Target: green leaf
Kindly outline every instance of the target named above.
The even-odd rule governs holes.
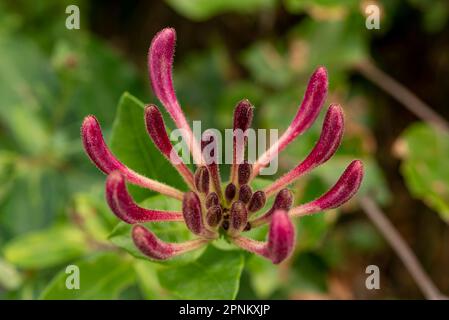
[[[270,295],[274,293],[281,285],[281,279],[279,270],[278,266],[274,265],[271,261],[256,255],[252,255],[248,260],[246,268],[248,269],[250,277],[251,285],[257,294],[259,298],[264,299],[268,299]]]
[[[204,20],[221,13],[234,11],[241,13],[248,13],[257,11],[257,10],[269,8],[273,7],[276,1],[274,0],[248,0],[244,1],[236,0],[217,0],[213,1],[207,0],[165,0],[169,5],[179,13],[193,20]]]
[[[83,233],[78,229],[71,226],[57,226],[46,230],[29,233],[18,237],[12,240],[5,245],[3,251],[6,260],[15,265],[22,268],[45,268],[58,265],[76,258],[84,254],[88,250],[88,245]]]
[[[157,149],[152,142],[146,131],[144,123],[144,104],[128,93],[124,93],[121,98],[119,104],[116,117],[113,126],[110,146],[113,153],[124,163],[132,169],[139,173],[148,177],[168,184],[175,187],[185,187],[184,183],[176,171]],[[138,202],[155,193],[134,186],[130,186],[130,191]]]
[[[137,282],[142,294],[146,299],[150,300],[161,299],[165,299],[169,298],[167,293],[161,286],[158,279],[157,275],[157,271],[158,265],[151,262],[138,259],[136,259],[134,263],[134,267],[137,277]]]
[[[232,251],[222,251],[210,246],[209,246],[206,252],[196,261],[184,266],[165,268],[158,271],[158,275],[161,285],[180,299],[199,299],[203,300],[224,299],[235,299],[239,288],[239,282],[244,263],[243,255],[241,253]]]
[[[405,179],[406,184],[413,196],[424,201],[429,207],[437,211],[443,220],[449,223],[449,167],[447,163],[449,156],[449,137],[446,133],[439,131],[424,123],[417,123],[412,125],[402,134],[400,139],[396,144],[396,151],[402,158],[401,171]]]
[[[155,222],[153,223],[145,223],[144,225],[164,241],[178,243],[196,238],[187,228],[184,222]],[[120,221],[109,236],[112,243],[125,250],[135,257],[141,259],[149,260],[149,258],[142,254],[135,246],[131,237],[131,231],[133,226]],[[161,210],[176,211],[181,211],[181,204],[179,201],[171,199],[161,195],[156,195],[158,196],[151,197],[140,204],[144,207]],[[204,249],[200,249],[187,253],[166,261],[153,261],[162,264],[175,265],[188,263],[198,258],[203,253]]]
[[[115,253],[104,253],[89,257],[74,263],[79,269],[80,289],[67,289],[66,284],[66,280],[72,273],[66,273],[65,269],[60,271],[45,289],[40,298],[45,300],[62,299],[66,300],[109,299],[117,299],[119,294],[127,287],[131,285],[135,280],[135,274],[132,265],[132,259],[126,259]]]
[[[12,265],[0,258],[0,288],[4,288],[8,290],[12,290],[16,289],[21,285],[22,281],[23,281],[22,276],[16,268]]]

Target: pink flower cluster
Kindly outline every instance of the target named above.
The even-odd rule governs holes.
[[[321,66],[311,76],[302,102],[293,121],[277,142],[273,145],[253,164],[242,160],[246,145],[238,144],[234,137],[233,160],[229,181],[223,188],[218,163],[205,163],[201,151],[210,141],[197,142],[175,95],[172,78],[172,68],[176,35],[174,29],[167,28],[157,34],[151,44],[148,57],[149,74],[154,92],[169,114],[178,128],[182,129],[183,137],[188,144],[197,169],[194,174],[177,156],[168,136],[161,112],[155,105],[146,105],[144,119],[150,138],[166,159],[176,168],[190,190],[185,192],[136,173],[118,160],[105,144],[99,123],[94,116],[87,116],[82,125],[82,138],[85,149],[90,158],[99,169],[108,175],[106,183],[106,199],[112,211],[124,222],[135,225],[132,230],[132,238],[138,249],[151,259],[167,259],[201,247],[223,235],[231,242],[244,249],[269,259],[276,264],[286,259],[293,251],[295,244],[295,229],[291,219],[337,207],[349,200],[359,189],[363,176],[363,166],[360,160],[352,161],[332,188],[313,201],[292,208],[294,194],[286,187],[332,157],[340,144],[344,128],[343,112],[340,106],[333,104],[327,110],[319,140],[306,158],[290,171],[262,190],[252,190],[251,182],[271,160],[299,135],[311,127],[319,114],[326,98],[328,86],[327,71]],[[177,212],[145,209],[135,203],[128,191],[125,182],[147,188],[182,202],[182,212]],[[164,242],[141,224],[150,221],[173,221],[184,222],[191,232],[196,235],[196,239],[180,243]],[[237,103],[234,113],[233,129],[246,131],[251,125],[254,108],[247,99]],[[245,232],[269,223],[269,231],[265,243],[244,236]],[[267,199],[275,195],[274,203],[268,211],[257,214],[265,206]]]

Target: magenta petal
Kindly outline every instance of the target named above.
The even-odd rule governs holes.
[[[278,210],[274,212],[269,231],[267,249],[269,257],[274,264],[278,264],[287,258],[292,252],[294,248],[295,242],[295,228],[293,224],[288,215],[287,211],[282,210]]]
[[[145,107],[145,122],[147,131],[156,147],[157,147],[166,158],[170,159],[171,153],[173,147],[167,133],[166,129],[161,112],[159,110],[155,105],[151,104]]]
[[[155,105],[148,105],[145,109],[145,122],[147,131],[155,145],[159,150],[172,165],[177,169],[180,174],[184,179],[189,187],[193,189],[193,174],[174,150],[170,140],[168,136],[161,112],[159,110]]]
[[[325,117],[320,137],[317,143],[307,157],[296,167],[269,186],[265,190],[268,196],[273,194],[313,169],[327,161],[337,151],[342,139],[344,128],[344,118],[343,111],[339,105],[331,105],[328,110]]]
[[[152,259],[160,260],[164,260],[172,258],[179,255],[199,248],[205,245],[209,240],[203,239],[198,239],[185,242],[181,243],[169,243],[165,242],[160,239],[153,233],[148,230],[144,227],[139,225],[135,225],[132,230],[132,236],[134,243],[139,250],[148,257]]]
[[[364,173],[362,161],[354,160],[345,170],[339,179],[331,189],[319,198],[313,201],[294,208],[289,212],[291,216],[300,216],[308,214],[338,207],[348,201],[358,190],[362,181]]]
[[[176,34],[174,29],[170,28],[165,28],[154,37],[150,46],[148,56],[148,63],[149,73],[153,90],[155,94],[162,103],[174,121],[177,127],[183,130],[182,134],[192,153],[195,163],[202,164],[203,162],[201,155],[201,151],[189,125],[182,111],[175,94],[172,77],[173,58],[176,39]]]
[[[151,210],[139,207],[133,200],[127,190],[125,180],[120,172],[114,171],[107,177],[106,184],[106,199],[111,209],[117,217],[126,222],[131,224],[152,221],[183,221],[183,215],[179,212],[174,212]]]
[[[81,132],[83,144],[87,154],[97,167],[102,171],[107,174],[117,170],[120,171],[129,182],[145,188],[147,188],[177,199],[182,199],[183,193],[176,189],[159,182],[140,175],[127,167],[115,158],[106,145],[104,141],[100,125],[94,116],[87,116],[84,120],[82,125]]]
[[[174,90],[172,78],[172,69],[176,38],[176,33],[174,29],[170,28],[165,28],[158,33],[153,39],[149,51],[148,60],[151,83],[154,93],[167,109],[167,110],[173,118],[179,110],[176,110],[179,105]]]
[[[293,121],[287,131],[289,134],[287,141],[289,142],[295,138],[300,134],[304,133],[308,129],[309,129],[316,119],[326,98],[328,87],[328,81],[327,72],[324,67],[319,67],[312,75],[310,79],[301,105]]]
[[[288,215],[286,210],[276,210],[273,215],[273,216],[268,235],[268,239],[266,242],[262,242],[240,236],[237,236],[231,239],[233,243],[242,248],[253,253],[260,255],[271,260],[274,264],[278,264],[290,256],[293,251],[295,244],[295,228]]]
[[[328,81],[327,72],[324,67],[320,67],[314,72],[309,81],[303,100],[295,117],[290,125],[280,138],[277,143],[271,146],[255,163],[252,176],[253,178],[258,175],[259,171],[264,167],[288,145],[292,141],[299,135],[305,132],[313,124],[320,112],[322,106],[326,98],[328,87]]]

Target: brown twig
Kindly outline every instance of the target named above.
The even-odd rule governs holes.
[[[373,63],[367,60],[357,64],[354,67],[364,76],[389,94],[399,102],[406,108],[418,117],[432,125],[449,133],[449,125],[448,121],[435,112],[432,108],[421,100],[414,94],[400,83],[381,70]]]
[[[426,298],[430,300],[436,300],[449,299],[442,294],[432,281],[421,265],[417,258],[401,236],[374,201],[369,196],[363,196],[360,201],[361,207],[367,215],[380,231],[391,246],[402,261],[416,283]]]

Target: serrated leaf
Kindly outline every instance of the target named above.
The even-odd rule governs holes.
[[[137,172],[148,177],[168,184],[175,187],[185,188],[184,183],[176,171],[157,149],[152,142],[146,131],[144,123],[144,104],[128,93],[124,93],[120,100],[115,120],[113,126],[110,147],[118,159]],[[154,193],[149,190],[147,190],[133,186],[128,186],[136,201],[141,201]]]
[[[199,299],[203,300],[232,299],[236,297],[239,287],[239,282],[244,263],[243,254],[233,251],[222,251],[210,246],[198,260],[184,266],[165,268],[158,271],[158,275],[161,285],[179,298],[184,299]]]
[[[49,229],[26,234],[13,239],[4,246],[3,251],[6,260],[18,267],[23,268],[45,268],[58,265],[77,258],[86,253],[88,249],[88,245],[84,235],[79,229],[71,226],[57,226]]]
[[[66,286],[66,281],[70,273],[66,273],[66,269],[61,270],[44,290],[40,298],[45,300],[64,299],[78,300],[97,299],[117,299],[121,291],[130,285],[135,281],[135,274],[132,265],[132,259],[126,259],[115,253],[103,253],[80,260],[72,264],[79,268],[80,289],[68,289]]]

